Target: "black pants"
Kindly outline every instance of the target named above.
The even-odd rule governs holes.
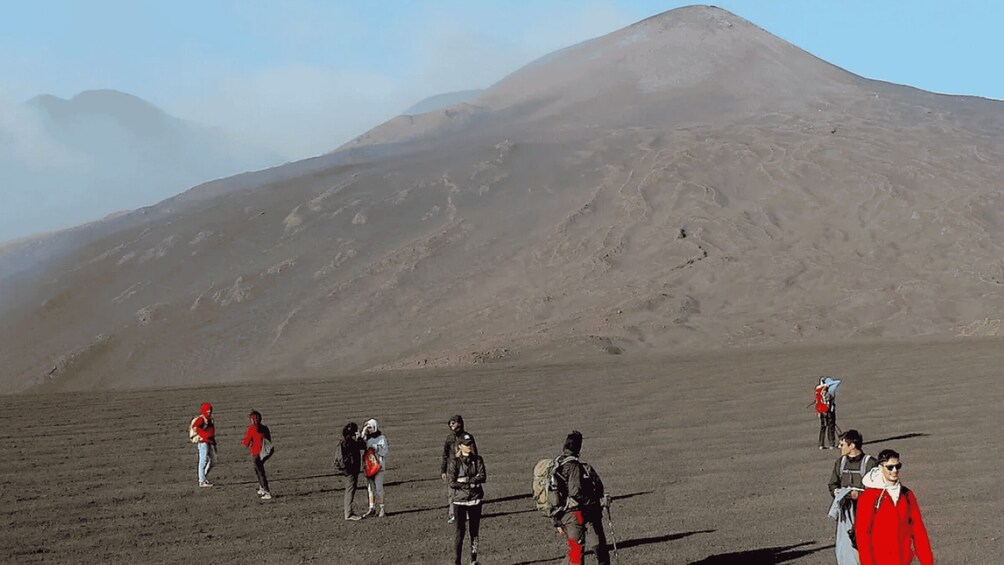
[[[830,411],[819,414],[820,425],[819,438],[819,446],[824,448],[824,439],[828,440],[830,447],[836,447],[836,417],[835,410],[831,409]]]
[[[479,532],[482,509],[482,505],[480,504],[470,506],[462,505],[454,505],[454,512],[456,519],[455,525],[456,527],[454,545],[455,553],[455,564],[460,565],[464,539],[469,521],[469,527],[471,539],[471,561],[477,561]]]
[[[264,465],[265,460],[261,459],[261,457],[253,454],[252,458],[259,485],[264,491],[269,491],[268,481]]]

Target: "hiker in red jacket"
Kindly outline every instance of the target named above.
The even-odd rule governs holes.
[[[262,416],[259,412],[254,410],[249,413],[250,424],[242,441],[243,445],[249,450],[258,480],[259,486],[257,493],[262,500],[271,500],[271,496],[264,464],[272,454],[271,445],[271,436],[269,428],[261,423]]]
[[[857,498],[855,529],[859,555],[861,565],[910,565],[916,557],[921,565],[933,565],[934,559],[928,536],[915,495],[912,490],[901,484],[899,474],[902,464],[898,453],[887,448],[878,454],[879,465],[862,480],[866,490]]]
[[[198,477],[200,487],[212,487],[213,485],[208,479],[209,472],[213,465],[216,455],[215,427],[212,415],[213,406],[209,403],[202,403],[201,412],[191,423],[192,428],[196,435],[199,456]]]

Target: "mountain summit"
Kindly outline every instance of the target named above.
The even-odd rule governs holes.
[[[736,347],[997,335],[1004,311],[1004,220],[998,165],[1004,158],[1004,103],[935,94],[851,75],[716,7],[677,9],[550,55],[505,78],[472,101],[419,115],[395,118],[328,156],[234,179],[226,190],[209,185],[82,233],[73,252],[30,272],[0,280],[0,359],[5,390],[89,389],[304,377],[405,367],[443,367],[485,362],[560,362]]]

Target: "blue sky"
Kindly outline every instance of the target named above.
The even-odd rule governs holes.
[[[137,95],[178,116],[224,128],[269,146],[291,159],[323,153],[404,110],[424,97],[445,92],[485,87],[541,55],[689,3],[642,0],[539,0],[475,1],[443,0],[321,1],[151,0],[37,0],[6,3],[0,25],[0,112],[41,92],[69,98],[84,89],[111,88]],[[1004,47],[998,28],[1004,16],[1004,3],[989,0],[933,1],[719,0],[717,4],[821,58],[860,75],[940,92],[1004,98],[1004,76],[999,59]]]

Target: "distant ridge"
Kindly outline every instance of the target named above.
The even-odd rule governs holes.
[[[282,163],[282,157],[219,130],[172,116],[141,98],[115,90],[83,91],[69,100],[50,95],[36,96],[23,104],[18,122],[31,136],[18,152],[3,156],[4,181],[0,187],[0,242],[59,230],[98,219],[121,210],[151,205],[202,182],[250,170],[257,170]],[[0,133],[17,137],[25,134],[19,130]],[[0,278],[12,269],[8,266],[0,266]],[[39,247],[37,257],[45,257]]]
[[[469,103],[475,100],[485,90],[481,89],[467,90],[440,94],[423,99],[403,112],[404,115],[413,115],[425,113],[443,109],[450,106],[462,103]]]

